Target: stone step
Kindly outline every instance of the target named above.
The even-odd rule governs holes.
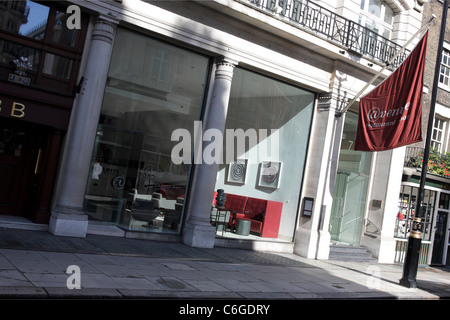
[[[331,245],[330,248],[329,260],[348,261],[371,262],[375,262],[377,261],[365,248],[360,246],[340,245]]]
[[[350,252],[354,253],[361,252],[367,252],[366,249],[366,248],[360,246],[342,245],[331,245],[330,248],[330,252]]]

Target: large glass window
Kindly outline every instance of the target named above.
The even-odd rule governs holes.
[[[91,219],[114,223],[126,229],[161,232],[179,232],[190,166],[185,164],[176,165],[171,159],[171,151],[178,142],[170,140],[175,129],[187,129],[193,137],[194,129],[194,122],[200,119],[209,66],[208,58],[124,29],[118,29],[115,42],[92,160],[91,173],[85,199],[85,209],[89,214]]]
[[[308,144],[314,100],[314,94],[288,84],[237,67],[234,72],[226,124],[224,157],[217,176],[216,190],[223,189],[226,195],[225,211],[212,210],[211,223],[217,226],[219,236],[253,238],[277,238],[281,240],[292,241],[296,223],[300,195]]]

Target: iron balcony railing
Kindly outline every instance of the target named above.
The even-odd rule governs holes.
[[[429,160],[427,166],[427,172],[444,177],[450,178],[450,153],[444,154],[440,153],[435,150],[431,150],[429,156]],[[404,161],[404,167],[413,168],[421,170],[423,163],[424,148],[416,147],[407,147],[406,149]]]
[[[252,7],[263,12],[287,21],[303,30],[320,36],[328,40],[345,48],[351,52],[385,64],[402,48],[397,44],[369,29],[353,21],[347,19],[308,0],[233,0]],[[409,51],[405,50],[390,64],[394,68],[399,66],[404,59],[408,56]]]

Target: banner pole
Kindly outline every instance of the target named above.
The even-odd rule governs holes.
[[[401,280],[400,278],[400,285],[410,288],[417,288],[416,279],[419,261],[419,257],[423,230],[423,205],[426,177],[433,127],[438,85],[439,85],[440,68],[442,59],[443,45],[445,35],[448,6],[448,0],[444,0],[440,34],[439,42],[436,60],[433,87],[428,121],[427,134],[425,142],[425,146],[421,172],[420,186],[419,187],[416,203],[416,211],[414,215],[413,223],[408,241],[408,245],[403,268],[403,275]]]
[[[376,75],[357,93],[350,102],[348,102],[346,107],[336,112],[336,117],[339,117],[348,110],[351,106],[365,91],[369,87],[387,68],[406,48],[417,36],[424,32],[424,30],[429,28],[430,24],[437,18],[433,14],[429,21],[424,25],[405,43],[402,48],[399,49],[395,55],[390,58],[390,59]]]

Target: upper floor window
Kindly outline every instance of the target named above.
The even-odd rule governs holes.
[[[17,1],[0,1],[0,79],[66,93],[72,93],[74,87],[83,49],[84,40],[88,21],[86,16],[81,15],[81,28],[69,27],[67,21],[71,14],[66,13],[67,7],[47,1],[15,0]]]
[[[386,4],[380,0],[361,0],[360,10],[359,23],[360,24],[368,28],[374,32],[390,40],[392,29],[394,13],[392,9]]]
[[[440,71],[439,82],[439,86],[442,88],[449,90],[450,88],[450,50],[446,49],[444,49],[442,53],[442,57]]]
[[[439,152],[445,152],[444,148],[444,144],[446,136],[445,134],[446,130],[446,124],[445,120],[439,118],[435,118],[433,128],[431,140],[431,146],[433,150],[437,150]]]

